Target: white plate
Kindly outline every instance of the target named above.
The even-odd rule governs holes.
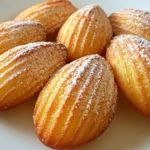
[[[115,118],[112,123],[109,127],[107,131],[99,138],[93,142],[77,150],[150,150],[150,120],[144,118],[137,113],[128,103],[122,96],[119,99],[119,103],[117,111]],[[0,114],[0,150],[49,150],[49,148],[45,147],[37,138],[34,130],[32,118],[32,114],[34,106],[35,100],[32,100],[17,108]],[[150,10],[150,0],[123,0],[125,1],[117,0],[71,0],[77,7],[81,7],[87,4],[93,3],[98,4],[109,14],[113,12],[122,8],[129,8],[129,7],[142,9],[146,10]],[[0,0],[0,22],[8,20],[24,9],[43,0]]]

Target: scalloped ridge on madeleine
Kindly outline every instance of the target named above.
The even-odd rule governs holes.
[[[144,38],[150,41],[150,12],[146,11],[139,10],[135,9],[121,9],[123,10],[114,13],[110,15],[109,19],[112,26],[113,31],[115,35],[126,34],[132,34],[138,36],[142,38]]]
[[[141,113],[145,116],[146,116],[150,118],[150,42],[144,39],[131,35],[122,35],[115,37],[112,41],[107,51],[106,56],[110,63],[114,71],[116,78],[121,89],[124,94],[129,100],[138,110]]]
[[[1,54],[14,47],[21,45],[28,44],[28,43],[44,41],[46,38],[46,31],[42,25],[37,22],[29,21],[7,21],[9,22],[5,22],[1,24],[0,25],[0,54]]]
[[[74,60],[83,56],[85,56],[91,54],[101,54],[104,50],[107,45],[110,41],[112,37],[112,29],[109,21],[106,14],[105,13],[98,5],[88,5],[74,13],[65,23],[60,30],[57,39],[57,41],[63,44],[67,47],[68,51],[68,56],[70,61]]]
[[[75,12],[77,9],[76,7],[72,5],[72,3],[67,0],[48,0],[48,1],[38,4],[32,7],[27,9],[18,15],[15,19],[16,20],[31,20],[40,22],[46,29],[49,34],[51,34],[59,30],[60,28],[63,24],[68,18],[71,14]]]
[[[98,55],[90,55],[79,59],[65,66],[56,73],[53,77],[47,84],[41,92],[35,107],[34,114],[34,122],[36,131],[39,138],[44,144],[52,148],[62,149],[63,148],[74,148],[86,144],[91,141],[97,138],[107,128],[113,117],[116,109],[117,97],[117,90],[116,85],[114,79],[114,75],[105,59]]]
[[[14,107],[20,104],[41,90],[42,88],[52,75],[66,63],[67,56],[67,52],[66,48],[62,45],[48,42],[36,42],[38,43],[33,43],[21,46],[16,47],[12,49],[1,55],[0,56],[0,111],[3,111],[10,108]]]

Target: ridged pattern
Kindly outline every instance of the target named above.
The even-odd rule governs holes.
[[[44,41],[46,38],[46,32],[43,26],[40,24],[36,22],[30,21],[10,21],[0,24],[0,54],[1,54],[12,48],[17,46],[26,44],[34,42]]]
[[[138,110],[141,113],[145,116],[150,117],[150,42],[149,42],[144,39],[140,38],[136,36],[128,35],[119,35],[121,36],[115,37],[107,51],[107,58],[109,61],[114,71],[116,78],[121,89],[125,95],[129,100]]]
[[[139,10],[133,9],[124,9],[122,10],[114,13],[109,17],[113,30],[113,31],[115,35],[126,34],[132,34],[138,36],[142,38],[144,38],[150,41],[150,12],[146,11]]]
[[[69,16],[77,10],[78,9],[74,7],[76,6],[71,5],[73,4],[67,0],[50,0],[36,5],[24,11],[18,15],[15,19],[16,20],[28,20],[37,21],[41,23],[46,29],[49,34],[51,34],[59,30],[60,28],[63,24],[68,18]]]
[[[34,122],[36,131],[39,138],[44,144],[52,148],[72,148],[80,146],[85,144],[96,138],[107,128],[113,117],[115,112],[117,99],[117,90],[113,74],[107,62],[101,56],[97,55],[90,55],[77,60],[65,66],[57,72],[41,92],[35,107],[34,114]]]
[[[68,49],[68,56],[70,61],[74,60],[83,56],[85,56],[91,54],[101,54],[111,39],[112,37],[112,29],[109,21],[106,14],[105,13],[98,5],[89,5],[79,10],[72,15],[66,22],[61,29],[58,35],[57,40],[59,42],[65,45]]]
[[[12,49],[5,53],[0,56],[0,111],[2,111],[8,109],[17,105],[23,102],[27,99],[34,95],[35,93],[39,92],[52,75],[66,63],[67,56],[67,52],[66,48],[62,45],[48,42],[40,42],[36,43],[33,43],[17,47]]]

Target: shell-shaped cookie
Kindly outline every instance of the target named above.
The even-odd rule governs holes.
[[[105,59],[98,55],[93,55],[89,56],[86,56],[75,61],[65,66],[57,72],[51,80],[47,84],[40,94],[34,110],[34,122],[36,131],[39,138],[44,144],[52,148],[62,149],[63,148],[72,148],[80,146],[86,144],[100,136],[101,133],[107,128],[111,121],[114,115],[116,107],[117,97],[117,90],[113,74],[108,63],[107,63]]]
[[[81,57],[84,56],[91,54],[101,54],[105,49],[105,48],[110,41],[112,37],[112,29],[109,21],[106,14],[105,13],[98,5],[89,5],[74,13],[65,23],[60,30],[59,35],[58,33],[57,41],[63,44],[67,47],[68,51],[68,55],[69,61],[71,61]]]
[[[146,40],[150,41],[150,12],[146,11],[139,10],[135,9],[123,9],[123,10],[113,13],[109,18],[111,23],[114,35],[127,34],[132,34],[140,37],[143,38],[148,39]]]
[[[67,56],[67,52],[66,48],[62,45],[48,42],[36,42],[38,43],[33,43],[21,46],[16,47],[12,49],[1,55],[0,56],[0,111],[6,110],[10,108],[14,107],[22,103],[29,98],[41,90],[42,88],[52,75],[66,63]]]
[[[54,32],[58,31],[63,24],[68,18],[71,14],[75,12],[77,9],[72,3],[67,0],[48,0],[48,1],[38,4],[27,9],[19,14],[15,19],[16,20],[28,20],[37,21],[43,25],[46,29],[49,34],[56,33]]]
[[[26,44],[34,42],[38,42],[46,40],[46,31],[42,25],[36,22],[30,21],[7,21],[9,22],[5,22],[1,24],[0,25],[0,54],[1,54],[12,48],[17,46]]]
[[[106,55],[108,60],[112,67],[119,85],[119,86],[124,94],[129,100],[136,108],[137,110],[145,116],[150,117],[150,42],[144,39],[131,35],[121,35],[116,37],[115,37],[107,51]]]

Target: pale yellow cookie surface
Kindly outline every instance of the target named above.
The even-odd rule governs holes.
[[[150,42],[144,39],[131,35],[122,35],[115,37],[112,41],[110,47],[108,48],[106,56],[113,69],[116,78],[118,82],[119,86],[124,94],[129,100],[136,108],[139,112],[145,116],[150,118]]]
[[[72,3],[67,0],[48,0],[48,1],[38,4],[32,7],[27,9],[19,14],[15,19],[16,20],[29,20],[36,21],[42,24],[46,29],[48,34],[52,34],[59,30],[60,28],[63,24],[68,18],[71,14],[75,12],[77,9],[76,7],[72,5]]]
[[[112,14],[111,14],[109,18],[111,23],[114,35],[127,34],[132,34],[140,37],[143,38],[148,39],[146,40],[150,41],[150,13],[149,11],[145,11],[136,9],[123,9],[120,11],[116,12]]]
[[[74,13],[66,22],[60,30],[59,35],[58,33],[57,41],[63,44],[67,47],[68,51],[68,57],[69,61],[72,61],[81,57],[92,54],[102,54],[104,51],[107,45],[110,41],[112,37],[112,29],[109,21],[105,12],[97,5],[88,5]]]
[[[113,74],[108,63],[107,63],[105,59],[98,55],[91,55],[79,59],[65,66],[57,72],[51,80],[47,84],[40,94],[34,110],[34,122],[36,131],[39,138],[44,144],[52,148],[60,149],[65,148],[72,148],[80,146],[86,144],[100,136],[107,128],[111,121],[114,115],[116,109],[117,97],[117,90]]]
[[[52,75],[66,63],[67,53],[66,47],[62,46],[64,45],[47,42],[38,42],[16,47],[12,49],[1,55],[0,56],[0,111],[6,110],[10,108],[14,107],[22,103],[29,98],[41,90],[42,88]]]
[[[0,54],[1,54],[7,51],[12,48],[17,46],[26,44],[34,42],[38,42],[46,40],[46,31],[44,27],[40,24],[38,22],[28,21],[9,21],[0,24]]]

